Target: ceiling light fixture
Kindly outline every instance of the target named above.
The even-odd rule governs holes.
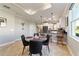
[[[44,4],[44,6],[43,10],[44,10],[48,9],[52,7],[52,5],[48,3],[49,4]]]
[[[36,9],[32,10],[34,9],[25,9],[25,12],[30,15],[34,15],[37,11],[44,10],[48,9],[52,7],[52,5],[48,3],[45,4],[44,3],[42,7],[35,10]]]
[[[27,10],[25,10],[26,13],[30,15],[33,15],[37,12],[30,9]]]
[[[51,13],[51,17],[49,18],[44,18],[41,16],[40,15],[41,19],[41,23],[48,23],[57,24],[58,20],[57,21],[55,16],[53,16],[53,13]]]

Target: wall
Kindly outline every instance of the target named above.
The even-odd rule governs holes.
[[[3,44],[13,41],[18,40],[16,39],[20,39],[20,37],[23,33],[25,36],[32,35],[36,32],[36,25],[33,23],[27,21],[27,19],[24,19],[19,16],[16,16],[14,12],[12,10],[11,12],[3,9],[0,9],[0,17],[4,17],[7,18],[7,26],[5,27],[0,27],[0,45]],[[22,30],[22,26],[21,23],[24,22],[25,23],[24,28],[26,29]]]
[[[60,26],[58,27],[65,28],[66,27],[66,23],[65,20],[66,22],[65,16],[59,19],[60,20],[59,23]]]
[[[70,37],[68,37],[68,46],[72,55],[77,56],[79,56],[79,41],[76,40]]]
[[[66,19],[62,18],[60,22],[60,27],[66,28],[64,29],[66,30],[68,34],[67,37],[68,37],[67,41],[67,45],[70,52],[73,56],[79,56],[79,41],[78,41],[74,38],[71,36],[71,24],[69,22],[68,26],[69,25],[67,28],[65,25],[65,21],[64,20]],[[70,21],[70,20],[69,19],[69,21]]]
[[[24,20],[17,16],[16,15],[15,23],[16,27],[15,25],[15,29],[16,35],[18,40],[19,38],[23,33],[25,36],[33,35],[36,31],[36,25],[33,23],[26,21],[27,19]],[[22,30],[22,27],[21,23],[25,23],[24,26],[24,30]]]
[[[70,50],[72,55],[79,56],[79,38],[78,39],[74,36],[74,32],[73,29],[75,29],[75,27],[74,26],[75,24],[72,24],[72,21],[78,18],[79,18],[79,4],[75,4],[75,5],[73,5],[73,8],[69,11],[69,15],[68,16],[69,16],[69,21],[68,21],[68,31],[67,32],[68,32],[68,46],[70,51]],[[72,25],[71,24],[72,24]],[[73,27],[73,28],[72,28]]]
[[[12,31],[11,30],[12,28],[13,30],[15,26],[14,23],[14,19],[15,17],[14,16],[10,14],[5,11],[0,10],[0,17],[4,17],[7,18],[7,26],[5,27],[0,27],[0,44],[10,41],[11,41],[16,38],[14,36],[15,33]]]

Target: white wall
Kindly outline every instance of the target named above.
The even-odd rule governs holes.
[[[15,29],[17,30],[15,30],[17,34],[16,33],[17,38],[21,37],[19,36],[23,34],[26,36],[32,35],[31,36],[36,32],[37,32],[36,29],[36,25],[33,23],[26,21],[28,19],[24,20],[18,17],[17,19],[16,17],[15,24],[16,24]],[[24,22],[25,23],[24,28],[24,30],[22,30],[22,28],[21,23]]]
[[[10,11],[5,11],[7,10],[0,9],[0,17],[8,18],[7,19],[7,26],[5,27],[0,27],[0,44],[8,43],[9,42],[13,41],[17,39],[20,39],[20,37],[23,33],[25,36],[32,35],[36,32],[36,25],[33,23],[27,21],[27,19],[24,19],[15,15],[14,13],[10,13]],[[22,30],[22,26],[21,23],[24,22],[25,24],[24,28],[26,29]]]
[[[5,27],[0,27],[0,44],[3,43],[10,41],[11,41],[16,38],[14,36],[15,33],[11,31],[12,28],[13,30],[15,26],[14,23],[14,19],[15,17],[14,16],[10,14],[5,11],[0,10],[0,17],[1,17],[7,18],[7,26]]]
[[[37,25],[33,24],[30,24],[29,27],[30,34],[28,35],[32,35],[30,36],[34,35],[34,33],[38,32],[36,31],[36,27],[35,26]]]
[[[69,36],[68,37],[68,46],[72,55],[77,56],[79,56],[79,41],[78,41],[73,38]]]
[[[65,15],[63,18],[62,16],[59,20],[59,25],[58,23],[59,27],[60,28],[66,29],[67,25],[66,27],[66,20]]]
[[[71,22],[69,22],[73,19],[71,17],[70,16],[69,21],[68,34],[68,45],[72,54],[72,55],[79,56],[79,39],[78,41],[79,37],[78,39],[74,38],[76,36],[72,36],[72,35]]]
[[[68,45],[72,54],[72,55],[79,56],[79,38],[76,38],[74,34],[73,36],[74,33],[73,32],[75,31],[71,30],[75,28],[74,25],[74,24],[71,26],[71,23],[73,22],[70,22],[78,18],[79,18],[79,4],[75,4],[72,9],[72,10],[69,11],[69,22],[68,26],[69,24],[68,29]],[[70,28],[72,27],[73,27],[74,28]]]

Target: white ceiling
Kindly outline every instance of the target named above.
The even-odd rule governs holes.
[[[68,3],[51,3],[51,5],[52,7],[48,9],[44,9],[44,6],[48,4],[40,3],[16,3],[12,4],[14,3],[10,3],[8,4],[0,4],[0,6],[6,5],[10,7],[11,10],[22,16],[27,20],[37,22],[41,22],[41,20],[40,16],[42,16],[44,18],[50,18],[51,16],[52,11],[53,12],[53,16],[54,14],[56,20],[57,20],[61,17],[62,17],[63,14],[65,10],[66,7],[68,9],[66,11],[68,11],[69,6],[70,8],[70,4]],[[28,9],[36,10],[37,12],[33,15],[29,15],[23,10]]]

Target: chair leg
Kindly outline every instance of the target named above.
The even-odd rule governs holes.
[[[30,56],[33,56],[31,55],[33,54],[29,53]]]
[[[42,52],[40,52],[40,56],[42,56]]]
[[[23,55],[25,47],[24,45],[23,49],[22,54]]]
[[[48,44],[48,50],[50,53],[50,49]]]

